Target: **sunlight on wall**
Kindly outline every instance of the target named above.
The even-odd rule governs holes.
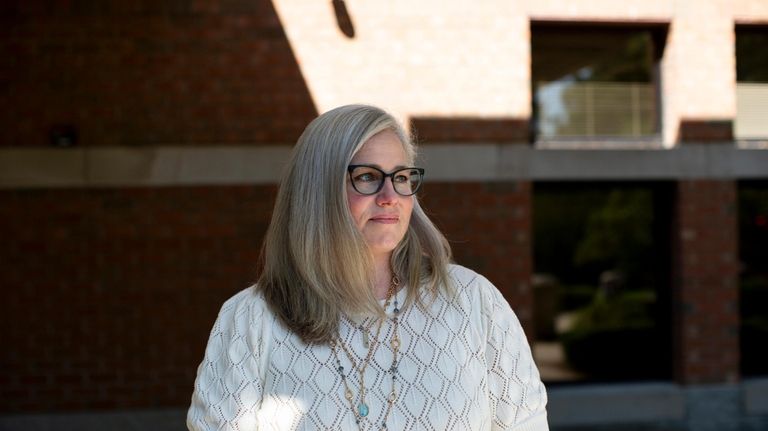
[[[665,148],[676,146],[681,119],[733,119],[736,110],[733,18],[757,20],[765,17],[766,7],[753,0],[713,0],[703,3],[697,0],[630,0],[623,2],[596,0],[577,2],[562,0],[542,0],[455,2],[436,0],[411,1],[407,0],[323,0],[311,2],[300,0],[272,0],[318,113],[346,103],[370,103],[382,106],[404,121],[412,117],[497,119],[501,118],[526,120],[531,116],[530,47],[530,21],[535,20],[570,22],[639,23],[666,23],[670,29],[660,67],[662,134]],[[343,5],[344,13],[338,14],[339,5]]]
[[[342,32],[331,0],[308,2],[300,0],[272,0],[318,111],[323,112],[341,104],[358,102],[371,103],[384,107],[402,119],[411,116],[494,118],[527,118],[530,114],[529,51],[528,22],[519,2],[483,2],[471,3],[430,0],[415,2],[404,0],[380,1],[346,1],[345,6],[355,34],[351,38]]]

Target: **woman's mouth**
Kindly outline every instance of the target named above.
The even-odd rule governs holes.
[[[377,223],[388,224],[394,224],[398,223],[399,219],[399,217],[395,216],[375,216],[377,217],[372,217],[370,220]]]

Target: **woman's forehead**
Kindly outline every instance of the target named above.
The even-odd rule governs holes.
[[[362,163],[374,165],[380,165],[383,167],[392,167],[383,165],[393,165],[403,165],[407,162],[409,158],[404,145],[397,134],[393,131],[388,129],[378,133],[367,140],[354,155],[352,159],[353,163]]]

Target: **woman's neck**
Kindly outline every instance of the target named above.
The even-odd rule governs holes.
[[[374,258],[374,294],[377,299],[384,299],[386,298],[392,282],[392,274],[390,262],[390,255],[378,257]]]

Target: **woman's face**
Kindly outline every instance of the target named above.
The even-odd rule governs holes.
[[[352,217],[358,229],[363,235],[374,257],[388,257],[403,238],[408,228],[413,206],[413,196],[403,196],[395,192],[390,178],[385,179],[383,187],[376,193],[372,195],[362,195],[354,189],[348,176],[347,185],[347,195]],[[410,166],[402,144],[396,133],[390,130],[385,130],[375,135],[368,140],[353,157],[351,164],[356,165],[371,165],[389,173],[399,168]]]

